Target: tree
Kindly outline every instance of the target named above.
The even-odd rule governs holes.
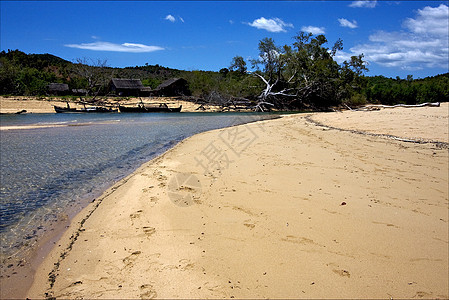
[[[20,87],[17,82],[17,77],[20,71],[20,68],[7,59],[2,57],[0,60],[0,92],[2,95],[9,94],[20,94]]]
[[[229,69],[225,68],[221,68],[219,72],[225,79],[228,73],[229,73]]]
[[[111,78],[111,74],[108,74],[107,69],[107,60],[96,60],[85,58],[77,58],[73,66],[73,73],[84,81],[84,88],[88,90],[89,95],[92,95],[93,97],[91,101],[94,102],[96,98],[99,94],[102,88],[106,85],[108,80]],[[82,102],[84,100],[81,98]]]
[[[274,40],[271,38],[265,38],[260,41],[258,46],[259,52],[259,58],[252,61],[253,68],[259,69],[259,65],[263,66],[263,71],[269,81],[273,81],[280,73],[281,69],[281,52],[280,48],[276,46]]]
[[[246,73],[247,69],[245,60],[240,56],[235,56],[232,60],[229,68],[231,71],[235,71],[238,72],[242,74]]]
[[[333,59],[337,52],[343,49],[343,41],[339,38],[330,50],[324,46],[328,42],[323,34],[315,37],[310,33],[300,32],[294,39],[293,47],[286,45],[282,47],[276,46],[273,39],[265,38],[259,42],[259,58],[251,62],[256,70],[253,75],[261,79],[265,87],[260,95],[258,108],[263,110],[264,106],[274,106],[280,108],[295,108],[307,106],[316,109],[326,109],[331,106],[340,104],[342,99],[351,96],[352,90],[360,90],[363,74],[367,70],[363,59],[363,55],[353,56],[349,62],[344,62],[342,67]]]

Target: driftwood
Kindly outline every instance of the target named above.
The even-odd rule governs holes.
[[[360,110],[373,110],[383,108],[397,108],[399,107],[408,108],[427,107],[425,106],[432,107],[440,107],[440,103],[438,102],[432,103],[426,102],[428,103],[424,103],[415,105],[411,105],[399,104],[390,106],[388,105],[367,105],[359,109]]]
[[[204,103],[202,104],[197,108],[194,110],[201,110],[205,111],[207,109],[204,107]]]
[[[420,139],[410,139],[388,134],[374,133],[371,132],[340,128],[324,124],[313,119],[311,115],[304,117],[306,121],[316,126],[325,128],[331,130],[335,130],[343,132],[349,132],[355,134],[385,138],[386,138],[403,142],[421,144],[433,144],[436,148],[441,149],[449,149],[449,143],[440,141]]]
[[[254,111],[259,112],[264,112],[272,110],[268,107],[268,108],[265,106],[269,106],[274,107],[274,104],[267,102],[258,102],[256,106],[254,107]]]

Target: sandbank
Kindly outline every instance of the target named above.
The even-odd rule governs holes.
[[[429,108],[422,118],[412,116],[422,114],[423,108],[407,109],[407,121],[401,121],[403,114],[389,116],[387,111],[354,113],[302,114],[201,133],[183,141],[163,155],[143,165],[135,172],[109,189],[72,220],[70,227],[38,269],[28,297],[37,298],[52,296],[59,298],[433,298],[448,298],[448,134],[428,135],[422,131],[415,133],[416,128],[447,126],[447,103],[439,108]],[[378,135],[370,135],[333,128],[339,126],[383,134],[387,127],[389,133],[399,137],[442,141],[447,144],[405,142]]]

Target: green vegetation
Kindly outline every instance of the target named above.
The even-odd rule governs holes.
[[[262,80],[265,86],[258,98],[261,111],[266,105],[289,109],[296,109],[311,108],[315,110],[325,110],[332,106],[339,106],[343,100],[351,98],[355,94],[361,91],[365,82],[363,74],[367,69],[363,60],[363,55],[353,56],[350,61],[340,65],[333,59],[337,52],[342,49],[342,43],[340,39],[333,45],[332,49],[325,47],[327,40],[323,34],[315,37],[310,33],[300,32],[294,39],[293,46],[287,45],[280,47],[276,46],[274,41],[270,38],[265,38],[259,42],[259,58],[251,62],[256,71],[254,74]]]
[[[338,40],[330,49],[326,47],[327,41],[324,35],[315,36],[301,32],[294,39],[293,45],[277,46],[273,39],[265,38],[259,42],[259,58],[248,62],[238,55],[233,58],[228,66],[223,68],[218,72],[196,70],[192,71],[177,70],[156,65],[150,65],[122,68],[107,67],[106,61],[93,61],[85,58],[70,62],[49,54],[26,54],[18,50],[0,51],[0,95],[33,95],[42,96],[47,94],[47,84],[52,83],[67,83],[70,89],[86,89],[92,97],[107,94],[107,84],[111,78],[139,78],[145,86],[155,88],[168,78],[179,77],[186,79],[193,96],[214,103],[224,103],[235,100],[244,100],[263,110],[275,107],[282,109],[306,109],[325,110],[333,106],[347,105],[354,107],[370,103],[377,103],[389,105],[401,103],[406,104],[417,104],[425,102],[442,102],[449,101],[449,73],[422,79],[413,79],[410,75],[405,79],[377,76],[371,77],[364,74],[367,70],[363,55],[353,56],[349,61],[339,64],[334,60],[335,53],[342,49],[342,41]]]
[[[449,73],[441,75],[415,80],[410,75],[405,79],[395,78],[397,79],[386,78],[382,76],[367,77],[367,85],[363,92],[368,102],[375,103],[379,103],[387,105],[400,104],[418,104],[428,102],[449,102]]]

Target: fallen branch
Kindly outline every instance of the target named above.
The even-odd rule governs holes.
[[[367,105],[361,108],[361,110],[365,109],[378,108],[395,108],[400,107],[409,108],[424,107],[428,106],[429,107],[440,107],[440,103],[438,102],[432,103],[426,102],[428,103],[424,103],[415,105],[411,105],[399,104],[390,106],[388,105]]]
[[[267,102],[260,102],[254,107],[254,111],[259,112],[259,111],[261,112],[265,112],[265,110],[269,110],[268,111],[270,110],[264,107],[266,105],[274,107],[274,104]]]
[[[377,137],[386,138],[403,142],[419,144],[432,144],[436,147],[440,149],[449,149],[449,143],[434,140],[416,139],[412,139],[391,135],[389,134],[375,133],[364,131],[340,128],[324,124],[313,119],[311,115],[304,117],[306,121],[316,126],[326,128],[331,130],[335,130],[343,132],[349,132],[355,134]]]

